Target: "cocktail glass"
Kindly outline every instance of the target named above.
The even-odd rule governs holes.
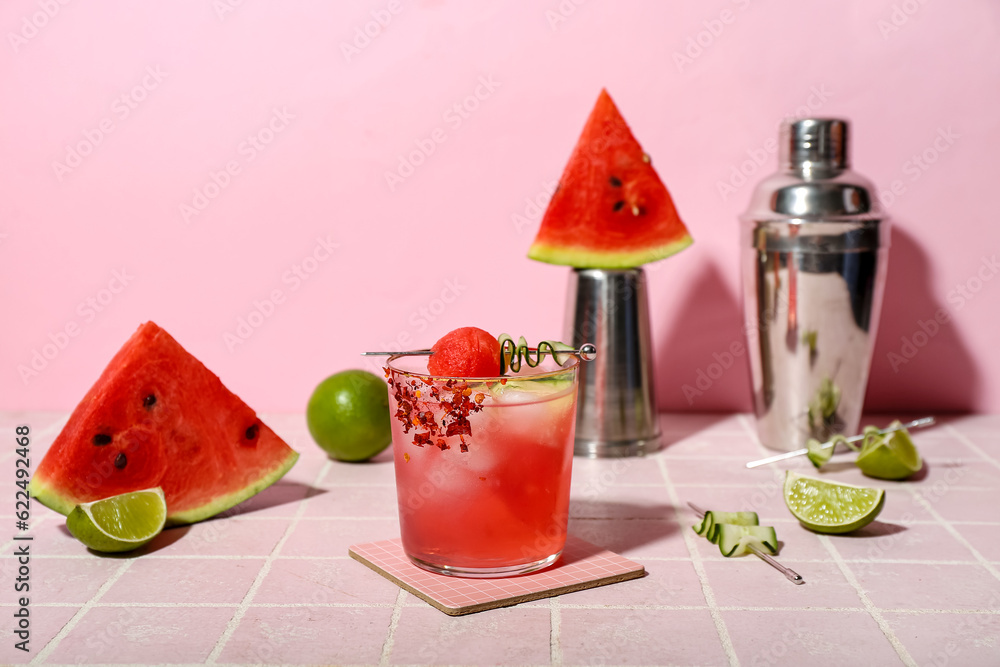
[[[402,547],[415,565],[435,573],[466,577],[497,577],[528,573],[555,563],[565,545],[574,441],[579,359],[571,356],[562,367],[549,355],[533,369],[524,364],[519,372],[493,378],[443,378],[427,375],[425,356],[393,356],[387,364],[394,458]]]

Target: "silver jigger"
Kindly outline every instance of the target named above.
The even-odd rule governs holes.
[[[575,455],[592,458],[639,456],[656,451],[662,446],[656,408],[645,274],[641,268],[616,270],[575,269],[571,275],[568,296],[567,340],[575,347],[590,341],[597,347],[596,360],[580,366],[575,448]]]

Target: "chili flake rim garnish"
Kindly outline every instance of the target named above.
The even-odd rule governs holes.
[[[455,442],[449,438],[458,437],[459,452],[469,452],[475,440],[470,415],[480,412],[492,403],[490,387],[495,384],[507,385],[510,378],[503,375],[490,378],[461,378],[432,376],[425,373],[391,366],[400,356],[391,356],[384,367],[390,392],[395,400],[396,409],[392,415],[402,426],[403,433],[408,435],[413,432],[410,445],[422,448],[430,445],[442,451],[453,449]],[[560,368],[531,374],[530,379],[537,380],[565,373],[573,367],[562,356],[579,363],[569,346],[548,341],[541,343],[538,350],[528,348],[522,336],[519,347],[524,349],[512,349],[517,357],[503,371],[519,372],[522,358],[531,369],[537,367],[547,354],[552,354]],[[511,339],[507,345],[513,347]]]
[[[485,394],[481,392],[471,399],[474,393],[468,382],[450,378],[442,382],[435,382],[433,378],[423,377],[411,377],[404,371],[399,371],[386,367],[390,374],[388,382],[397,406],[393,417],[401,423],[404,435],[414,431],[410,445],[418,447],[432,446],[442,451],[451,449],[447,439],[458,435],[460,452],[469,452],[469,444],[465,438],[472,439],[472,425],[468,417],[484,409]],[[429,386],[429,392],[420,389]]]

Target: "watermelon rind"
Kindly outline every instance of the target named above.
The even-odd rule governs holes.
[[[61,514],[68,516],[75,507],[77,503],[65,497],[47,485],[35,475],[30,481],[28,487],[29,494],[43,505]]]
[[[259,478],[256,482],[240,490],[225,496],[220,497],[209,503],[187,511],[171,514],[168,506],[167,526],[172,526],[198,522],[216,515],[254,496],[283,477],[288,470],[295,464],[299,457],[299,453],[292,451],[282,464],[263,477]]]
[[[216,515],[254,496],[270,486],[283,477],[299,459],[299,453],[292,450],[283,462],[278,466],[246,487],[215,499],[211,502],[182,512],[173,513],[167,508],[167,526],[174,526],[198,522]],[[29,481],[28,493],[45,506],[61,514],[68,516],[78,504],[76,500],[67,498],[48,486],[36,476]]]
[[[629,269],[672,256],[690,246],[694,242],[690,234],[680,239],[660,246],[629,252],[597,252],[585,249],[559,247],[537,242],[529,249],[528,258],[552,264],[570,266],[583,269]]]

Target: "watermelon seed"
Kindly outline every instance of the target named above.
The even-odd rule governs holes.
[[[246,429],[245,435],[246,439],[250,440],[254,440],[258,435],[259,427],[255,424]]]
[[[151,394],[144,398],[143,403],[143,407],[148,410],[152,408],[156,403],[157,400],[155,395]]]
[[[620,211],[624,206],[625,204],[624,200],[620,200],[616,202],[615,203],[613,207],[613,211],[616,212]]]
[[[92,439],[92,443],[96,446],[103,446],[111,443],[112,437],[107,434],[102,433],[94,435]]]
[[[127,456],[123,453],[119,453],[115,458],[113,462],[115,467],[120,470],[125,468],[127,464]]]
[[[618,178],[612,175],[609,179],[610,184],[614,187],[621,187],[622,185],[622,181]]]

